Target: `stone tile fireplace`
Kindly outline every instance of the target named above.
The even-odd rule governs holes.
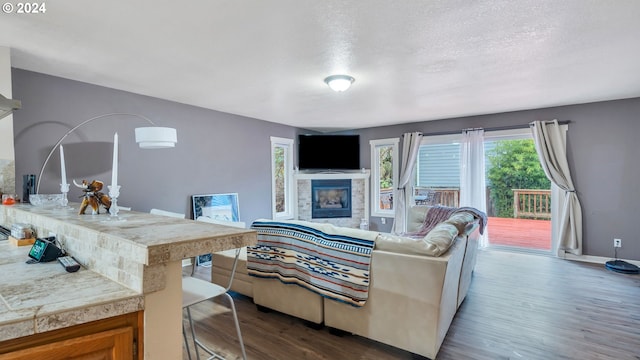
[[[297,207],[296,218],[300,220],[329,223],[339,226],[358,228],[362,218],[369,219],[369,181],[370,173],[368,169],[354,172],[332,173],[317,173],[299,172],[294,175],[294,183],[296,187]]]

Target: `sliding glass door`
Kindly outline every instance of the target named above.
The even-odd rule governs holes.
[[[551,184],[544,173],[537,156],[533,140],[529,129],[489,133],[485,138],[486,174],[487,194],[487,212],[490,218],[488,242],[489,246],[510,248],[522,250],[551,252]]]
[[[550,184],[540,166],[529,128],[513,130],[485,132],[484,150],[485,154],[485,175],[488,223],[487,237],[487,246],[522,250],[547,252],[551,250],[551,197]],[[413,205],[436,205],[458,207],[460,196],[460,148],[461,134],[439,136],[425,136],[420,148],[415,175],[413,193]]]

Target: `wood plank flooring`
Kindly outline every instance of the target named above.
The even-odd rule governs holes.
[[[491,250],[480,251],[473,281],[466,299],[459,309],[437,357],[438,360],[551,359],[614,359],[619,360],[640,359],[640,275],[619,274],[606,270],[602,265],[577,262],[537,255]],[[330,334],[327,328],[315,330],[306,326],[302,321],[276,312],[265,313],[259,312],[249,298],[239,295],[235,297],[248,358],[264,360],[376,359],[413,359],[412,354],[359,336],[347,335],[340,337]],[[222,301],[208,301],[195,305],[192,309],[198,337],[228,359],[241,359],[231,315],[227,305]],[[208,268],[198,268],[195,276],[209,279]]]

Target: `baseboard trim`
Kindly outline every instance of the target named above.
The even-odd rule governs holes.
[[[576,255],[569,253],[564,253],[559,257],[569,260],[582,261],[584,262],[604,264],[608,261],[616,259],[610,258],[597,256],[583,255]],[[640,267],[640,261],[634,260],[619,259],[635,265]]]

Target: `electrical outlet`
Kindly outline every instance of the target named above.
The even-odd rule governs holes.
[[[386,224],[386,218],[385,217],[381,217],[380,222],[381,220],[381,224]]]
[[[621,239],[615,238],[614,239],[614,247],[618,248],[621,247]]]

